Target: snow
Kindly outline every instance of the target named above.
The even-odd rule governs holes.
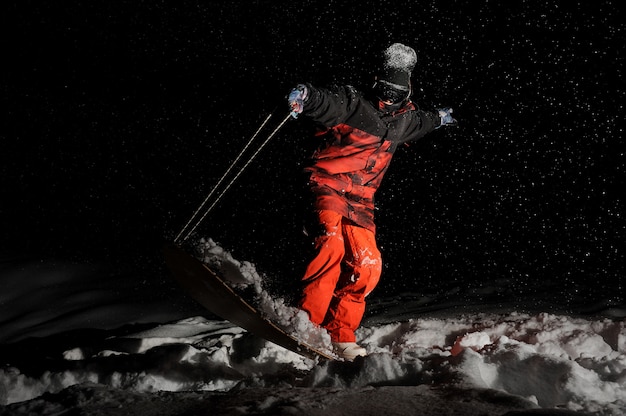
[[[0,370],[0,415],[54,415],[72,411],[92,415],[118,414],[165,415],[201,414],[224,415],[237,414],[434,415],[573,414],[626,415],[626,344],[625,311],[612,308],[613,316],[595,317],[546,312],[522,312],[512,305],[485,306],[478,312],[469,308],[448,308],[432,311],[423,308],[431,299],[410,296],[373,302],[372,311],[356,335],[370,355],[354,363],[315,361],[278,347],[210,314],[148,324],[126,325],[105,331],[88,327],[77,330],[80,314],[54,320],[47,336],[15,339],[2,345],[3,366]],[[250,262],[239,261],[211,239],[198,241],[199,257],[221,273],[239,291],[251,290],[264,314],[294,333],[312,332],[308,342],[327,347],[329,340],[283,300],[274,298],[263,287],[264,276]],[[122,305],[98,292],[98,304],[89,308],[90,287],[85,284],[83,293],[75,293],[72,302],[82,299],[84,315],[93,316],[97,311],[117,317],[113,310],[131,310],[130,305]],[[3,303],[12,305],[23,316],[37,316],[37,307],[15,287],[3,293]],[[57,284],[69,281],[82,273],[61,273],[48,276]],[[21,319],[22,326],[38,321]],[[27,326],[22,331],[33,333]],[[12,335],[19,329],[13,325]]]
[[[417,62],[417,56],[415,50],[405,45],[398,43],[394,43],[384,51],[384,56],[385,60],[384,64],[386,68],[392,68],[402,70],[408,73],[412,72]]]

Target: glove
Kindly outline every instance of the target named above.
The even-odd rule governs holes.
[[[458,124],[457,120],[452,117],[451,114],[454,110],[451,108],[449,108],[445,107],[447,108],[438,109],[439,117],[440,115],[441,122],[440,126],[455,126]]]
[[[287,99],[291,111],[290,115],[295,119],[303,111],[304,107],[304,101],[306,100],[308,93],[306,86],[300,83],[296,88],[292,89]]]

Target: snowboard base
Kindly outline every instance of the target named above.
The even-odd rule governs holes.
[[[296,338],[262,316],[259,311],[244,300],[213,271],[204,263],[175,246],[166,246],[163,250],[167,266],[180,285],[198,302],[208,310],[218,316],[264,339],[308,358],[334,360],[338,359],[331,354],[301,342]]]

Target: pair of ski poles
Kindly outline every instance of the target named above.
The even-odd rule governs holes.
[[[254,159],[292,116],[290,112],[265,139],[259,147],[219,193],[216,193],[222,184],[230,174],[251,145],[263,130],[269,121],[274,115],[274,111],[267,116],[229,167],[193,214],[189,220],[176,236],[173,242],[177,245],[183,244],[206,218],[223,196],[251,163]]]

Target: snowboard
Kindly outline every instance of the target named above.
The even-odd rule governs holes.
[[[212,270],[207,265],[176,246],[167,246],[163,249],[167,266],[174,277],[183,288],[198,302],[212,313],[242,328],[255,335],[308,358],[335,360],[333,355],[302,342],[262,316],[260,312],[241,297]]]

